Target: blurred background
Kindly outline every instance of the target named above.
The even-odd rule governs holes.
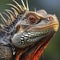
[[[60,21],[60,0],[29,0],[29,4],[30,10],[34,10],[34,9],[38,10],[43,9],[47,11],[48,13],[52,14],[56,14],[56,15]],[[48,46],[41,57],[40,60],[60,60],[60,26],[59,29],[55,36],[53,38],[50,42]],[[0,0],[0,12],[3,12],[5,8],[6,9],[10,9],[10,6],[8,6],[5,4],[12,3],[13,3],[12,0]],[[20,0],[15,0],[19,3],[21,3]],[[1,19],[0,21],[1,23]],[[26,0],[24,0],[24,1],[25,1]]]

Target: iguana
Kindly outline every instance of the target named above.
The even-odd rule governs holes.
[[[12,7],[10,8],[12,9],[5,9],[5,11],[1,13],[0,14],[2,21],[2,23],[0,23],[0,60],[39,60],[40,57],[47,46],[50,40],[54,35],[57,31],[59,26],[59,23],[57,18],[55,14],[54,15],[50,14],[48,14],[45,10],[41,10],[37,11],[36,10],[34,11],[30,11],[28,4],[28,1],[26,0],[26,5],[25,5],[23,0],[21,0],[22,5],[20,5],[17,1],[13,0],[12,0],[14,4],[6,4]]]

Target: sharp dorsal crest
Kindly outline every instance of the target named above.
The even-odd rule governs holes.
[[[21,0],[22,5],[17,2],[16,0],[12,0],[13,3],[15,3],[15,5],[10,3],[11,4],[5,4],[11,6],[11,8],[9,9],[5,9],[4,12],[0,13],[0,16],[2,20],[3,24],[1,25],[0,25],[2,29],[3,25],[5,25],[6,26],[11,24],[15,19],[16,21],[15,17],[16,19],[18,15],[23,12],[27,10],[29,11],[28,0],[26,0],[26,5],[23,0]],[[6,15],[7,19],[5,17]],[[4,17],[4,15],[5,15],[5,16]]]

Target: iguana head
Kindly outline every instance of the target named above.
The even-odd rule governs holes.
[[[41,41],[45,41],[42,39],[45,39],[47,37],[49,40],[49,37],[46,36],[49,36],[52,34],[53,35],[58,29],[58,24],[57,17],[54,15],[49,14],[44,11],[45,10],[41,10],[36,12],[32,11],[25,11],[25,12],[21,19],[20,18],[18,23],[17,21],[17,25],[16,23],[15,27],[17,30],[17,31],[14,35],[12,39],[13,44],[20,48],[23,48],[31,46],[35,44],[37,44]]]
[[[28,50],[24,53],[27,53],[28,51],[29,55],[31,51],[32,56],[35,52],[36,53],[38,54],[38,56],[46,47],[49,41],[53,36],[58,29],[59,25],[58,19],[57,19],[56,15],[49,14],[44,10],[34,11],[30,11],[28,7],[28,2],[27,4],[27,8],[25,5],[23,1],[24,0],[21,0],[23,6],[19,5],[15,0],[12,1],[18,6],[16,8],[16,6],[12,4],[7,4],[10,5],[14,8],[11,8],[11,10],[7,10],[6,8],[5,12],[7,12],[5,13],[2,13],[6,15],[8,14],[5,14],[8,13],[10,16],[8,20],[7,22],[2,15],[2,14],[0,14],[2,18],[3,17],[5,23],[3,23],[7,26],[4,27],[4,30],[7,30],[5,32],[11,36],[11,39],[9,39],[13,42],[12,43],[15,47],[21,49],[19,50],[23,49],[22,50],[26,49]],[[39,54],[38,53],[37,52],[39,52]],[[1,26],[2,28],[2,25]]]

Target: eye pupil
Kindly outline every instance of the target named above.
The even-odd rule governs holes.
[[[36,18],[33,16],[29,16],[28,21],[29,19],[29,23],[33,24],[36,23]]]
[[[31,23],[35,23],[35,18],[30,17],[32,18],[29,19]]]

